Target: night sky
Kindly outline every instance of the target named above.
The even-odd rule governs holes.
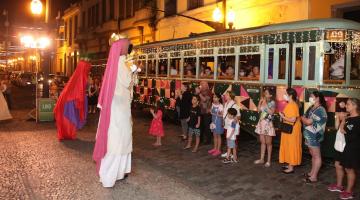
[[[6,9],[9,11],[9,20],[11,24],[19,26],[27,26],[32,23],[33,23],[35,19],[34,18],[31,14],[30,11],[30,6],[31,0],[0,0],[0,27],[4,27],[4,18],[2,14],[3,10]],[[52,0],[53,4],[52,9],[53,7],[52,17],[55,18],[58,10],[63,11],[72,3],[79,1],[77,0]],[[45,1],[47,0],[40,0],[43,2],[43,6],[45,6]]]

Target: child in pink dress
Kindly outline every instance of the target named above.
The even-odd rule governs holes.
[[[155,108],[151,108],[150,111],[153,116],[153,119],[149,130],[149,134],[155,136],[156,136],[156,142],[152,145],[157,146],[161,146],[161,139],[164,135],[164,132],[162,119],[163,111],[162,113],[163,108],[162,104],[159,102],[158,102],[156,107]]]

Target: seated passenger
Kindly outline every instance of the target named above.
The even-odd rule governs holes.
[[[161,65],[160,67],[159,74],[162,75],[166,75],[167,74],[165,65]]]
[[[360,79],[359,68],[351,68],[350,77],[351,80],[359,80]]]
[[[172,64],[170,71],[170,75],[173,76],[179,75],[178,74],[178,72],[175,65],[174,67]]]
[[[250,78],[259,78],[260,77],[259,68],[258,66],[253,66],[251,71],[248,76]]]
[[[226,70],[226,76],[231,77],[235,76],[234,75],[234,71],[235,73],[234,68],[234,67],[230,65],[229,65]]]
[[[212,76],[212,71],[210,67],[206,67],[205,70],[204,76]]]
[[[240,69],[239,70],[239,77],[245,77],[246,73],[244,69],[242,68]]]
[[[192,70],[186,70],[186,74],[184,75],[189,76],[193,76],[193,74]]]
[[[205,72],[206,66],[203,64],[201,64],[200,69],[200,76],[205,76]]]
[[[344,79],[344,60],[345,56],[343,55],[333,63],[330,68],[330,75],[332,80],[340,80]]]

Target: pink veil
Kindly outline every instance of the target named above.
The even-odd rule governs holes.
[[[120,55],[127,55],[128,51],[129,43],[130,43],[128,39],[121,39],[112,44],[109,54],[106,68],[98,101],[98,107],[101,109],[100,114],[99,122],[96,136],[96,140],[93,154],[93,158],[96,162],[97,166],[96,167],[98,173],[100,168],[102,158],[104,157],[107,151],[107,147],[108,131],[110,121],[111,111],[111,105],[115,90],[116,85],[116,81],[118,70],[118,63]]]

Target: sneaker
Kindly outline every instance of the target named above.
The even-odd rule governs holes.
[[[221,153],[221,151],[216,150],[210,155],[215,156],[219,156]]]
[[[222,162],[225,164],[231,163],[232,161],[232,159],[229,159],[225,158]]]
[[[338,187],[340,186],[337,186],[337,184],[333,184],[329,185],[327,189],[332,192],[341,192],[345,189],[344,188],[343,186]]]
[[[353,193],[351,192],[344,191],[340,193],[339,198],[343,200],[352,199],[354,198]]]
[[[221,153],[221,158],[226,158],[227,156],[227,152],[226,152],[222,154]],[[233,155],[230,155],[231,158],[233,158]]]
[[[231,162],[236,163],[238,163],[238,160],[236,160],[233,158],[231,158]]]
[[[217,151],[216,149],[212,149],[208,151],[209,154],[213,154],[216,150]]]

